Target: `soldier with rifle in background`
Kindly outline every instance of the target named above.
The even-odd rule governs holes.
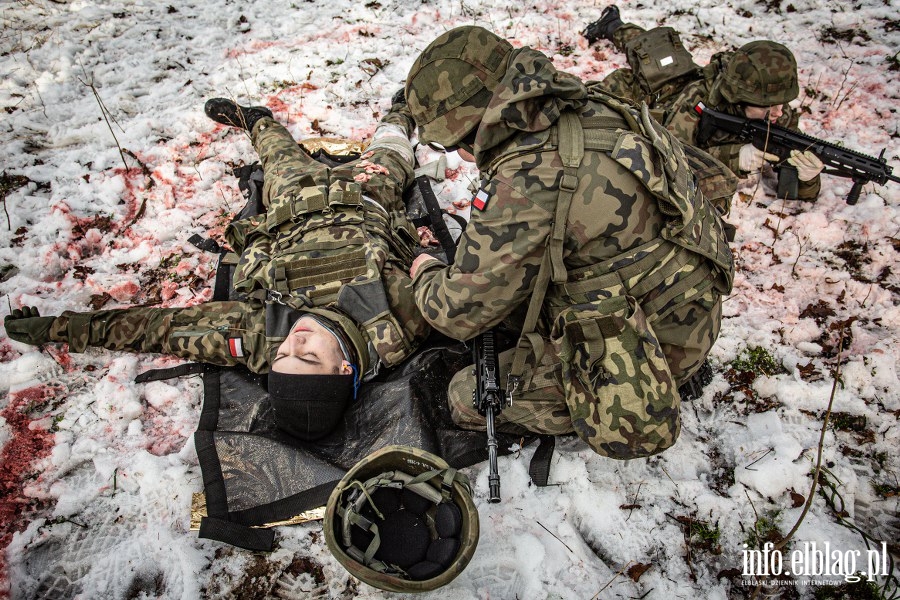
[[[779,197],[815,201],[821,188],[820,176],[825,164],[810,150],[793,150],[782,163],[779,156],[760,148],[732,133],[719,130],[704,139],[698,139],[700,117],[694,108],[700,102],[712,109],[731,115],[761,120],[797,131],[800,115],[787,104],[798,97],[799,91],[796,60],[790,50],[776,42],[764,40],[753,41],[732,52],[719,52],[702,68],[696,65],[672,28],[660,27],[647,31],[634,24],[622,22],[618,8],[612,4],[604,9],[600,19],[588,25],[582,33],[591,44],[602,38],[611,41],[618,50],[625,52],[631,68],[617,70],[605,78],[601,85],[613,94],[650,105],[656,119],[684,143],[701,148],[725,164],[740,178],[758,172],[768,162],[778,163],[779,179]]]

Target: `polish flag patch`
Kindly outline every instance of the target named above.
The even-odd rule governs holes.
[[[229,346],[230,353],[232,357],[243,357],[244,355],[241,338],[229,338],[228,342]]]
[[[482,211],[484,210],[490,198],[488,194],[484,189],[480,189],[475,196],[472,202],[472,205],[479,210]]]

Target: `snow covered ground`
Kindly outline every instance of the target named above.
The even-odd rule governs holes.
[[[776,200],[763,181],[744,182],[731,212],[738,273],[712,360],[718,374],[701,399],[685,404],[683,434],[676,446],[659,457],[622,463],[598,457],[574,439],[558,444],[548,488],[531,487],[526,470],[533,448],[500,460],[504,501],[488,505],[485,466],[471,468],[482,525],[479,547],[467,570],[434,598],[738,598],[751,595],[744,546],[778,539],[796,523],[807,495],[841,344],[840,380],[823,446],[823,487],[784,554],[784,570],[803,568],[813,576],[785,577],[784,597],[813,597],[809,579],[842,582],[847,573],[878,571],[882,540],[897,554],[900,418],[900,184],[867,185],[857,206],[844,203],[850,182],[825,175],[823,193],[815,205]],[[50,0],[0,0],[0,182],[4,212],[0,216],[0,314],[22,305],[37,305],[43,314],[145,303],[184,307],[211,297],[212,259],[186,242],[191,233],[219,232],[242,200],[228,168],[256,159],[246,134],[214,124],[202,114],[205,98],[225,96],[270,107],[298,138],[322,135],[366,139],[419,51],[446,28],[474,23],[551,55],[557,66],[589,80],[625,64],[606,41],[589,48],[579,32],[606,4],[597,0],[514,2],[494,0],[299,0],[182,2]],[[71,356],[63,346],[38,350],[9,340],[0,337],[0,594],[20,598],[383,598],[392,596],[353,580],[328,553],[318,523],[279,529],[279,550],[260,556],[199,538],[188,530],[191,494],[203,489],[192,441],[203,393],[197,379],[134,385],[136,373],[177,362],[168,357],[127,355],[95,350]],[[715,52],[765,37],[787,44],[798,57],[805,132],[875,155],[884,147],[889,164],[900,173],[900,6],[899,0],[674,0],[664,3],[622,1],[623,18],[645,26],[674,25],[701,65]],[[450,156],[450,179],[440,190],[445,203],[466,198],[472,167]],[[831,576],[818,576],[808,556],[829,547]],[[885,597],[897,597],[897,579],[875,578]],[[867,597],[859,586],[846,592],[849,599]]]

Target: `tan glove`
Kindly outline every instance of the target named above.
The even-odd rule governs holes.
[[[824,164],[816,155],[809,151],[804,151],[792,150],[791,155],[787,162],[795,167],[798,173],[798,178],[800,181],[807,182],[815,178],[824,168]]]
[[[751,144],[746,144],[740,148],[739,155],[739,167],[742,172],[758,172],[766,161],[775,162],[779,160],[777,155],[765,152],[756,148]]]

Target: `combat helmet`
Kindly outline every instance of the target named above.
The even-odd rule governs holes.
[[[727,102],[734,104],[748,104],[756,106],[773,106],[787,103],[795,99],[799,93],[796,59],[788,48],[778,43],[765,40],[758,40],[744,45],[734,53],[721,77],[718,91]]]
[[[423,143],[435,142],[446,147],[454,146],[476,128],[484,115],[494,90],[506,71],[512,47],[506,40],[483,28],[476,26],[463,26],[451,30],[438,37],[417,57],[408,74],[405,92],[407,103],[419,130],[419,140]]]
[[[479,522],[468,479],[437,456],[417,448],[393,445],[374,452],[355,465],[340,481],[329,497],[324,520],[325,539],[330,552],[352,575],[373,586],[384,590],[405,593],[430,591],[449,583],[464,569],[473,556],[479,538]]]

